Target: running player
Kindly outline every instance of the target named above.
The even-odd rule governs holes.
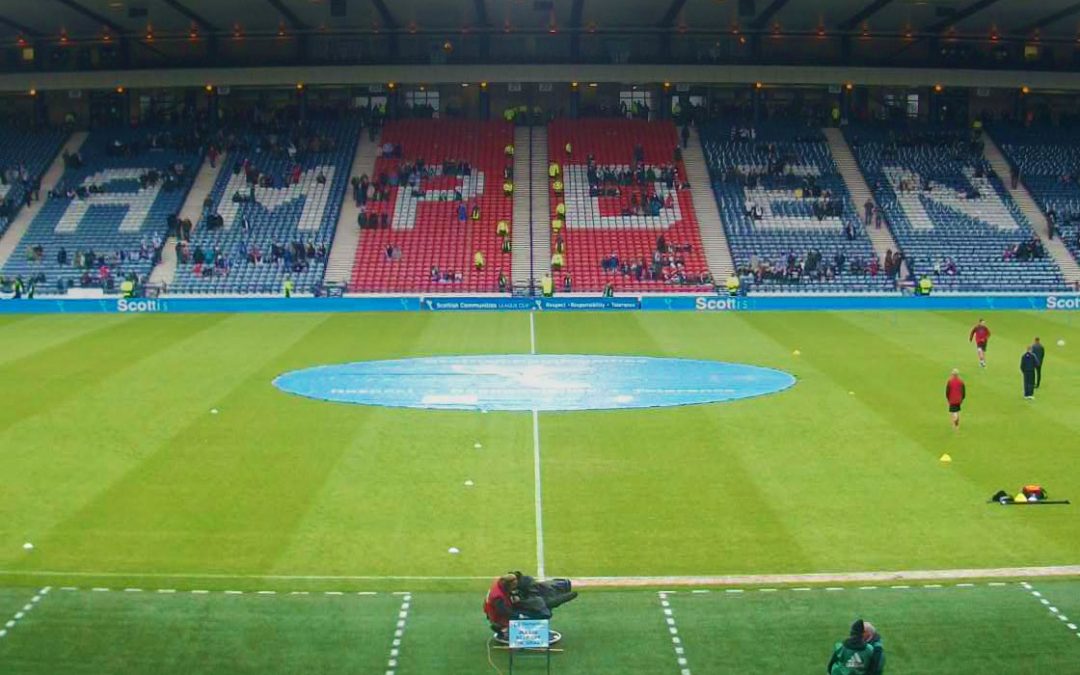
[[[946,398],[948,403],[954,430],[958,430],[960,423],[960,413],[962,404],[966,396],[966,387],[964,381],[960,378],[958,369],[953,369],[950,378],[947,382],[945,390]]]
[[[969,342],[974,341],[976,345],[979,362],[981,367],[986,367],[986,359],[985,355],[987,347],[988,340],[991,334],[990,330],[985,324],[984,320],[980,318],[969,334]]]

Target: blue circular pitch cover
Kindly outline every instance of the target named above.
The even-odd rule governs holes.
[[[368,361],[314,367],[281,374],[272,383],[282,391],[319,400],[375,406],[453,410],[516,411],[570,411],[650,408],[724,402],[781,392],[795,384],[795,377],[783,371],[750,365],[703,360],[630,356],[545,354],[539,355],[493,355],[447,356]]]

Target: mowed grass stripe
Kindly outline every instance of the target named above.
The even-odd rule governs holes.
[[[358,422],[351,438],[342,441],[343,453],[272,570],[279,574],[365,574],[439,576],[494,575],[523,565],[532,546],[531,507],[531,423],[527,414],[391,409],[311,402],[304,405],[304,417],[318,418],[331,414]],[[528,327],[520,315],[454,316],[450,320],[386,321],[375,344],[353,340],[339,345],[335,336],[319,336],[328,349],[310,354],[292,354],[309,364],[407,356],[416,354],[509,353],[528,347]],[[355,319],[332,322],[319,332],[358,333]],[[460,554],[448,554],[449,547],[459,548]],[[499,523],[517,523],[505,528]]]
[[[306,336],[322,319],[265,316],[262,322],[226,317],[227,321],[205,324],[214,328],[177,346],[138,373],[124,373],[105,380],[97,393],[107,393],[56,415],[53,428],[28,429],[22,441],[37,444],[37,462],[27,458],[25,472],[41,465],[41,453],[51,451],[59,489],[46,514],[39,516],[38,547],[32,556],[18,556],[17,564],[41,569],[158,570],[145,557],[150,549],[167,556],[170,542],[205,537],[199,563],[206,561],[206,546],[221,523],[216,521],[215,505],[269,503],[231,490],[230,486],[238,457],[243,457],[244,442],[277,429],[261,411],[248,410],[248,416],[234,416],[230,423],[222,401],[258,371],[257,379],[269,390],[266,362]],[[80,443],[81,433],[91,430],[93,442]],[[266,329],[273,329],[274,341],[259,338]],[[256,457],[247,466],[258,474],[260,463]],[[209,408],[222,405],[222,415],[210,415]],[[186,317],[199,326],[207,317]],[[274,443],[261,446],[273,452]]]
[[[920,566],[912,551],[921,549],[916,543],[867,542],[864,527],[842,525],[852,519],[852,504],[873,517],[896,525],[902,535],[909,527],[917,531],[926,511],[940,508],[926,504],[912,506],[912,485],[933,494],[950,494],[977,504],[981,496],[940,469],[936,460],[928,461],[926,443],[888,415],[880,392],[903,375],[887,371],[879,374],[873,371],[880,362],[873,360],[874,341],[846,340],[833,323],[822,324],[818,317],[829,315],[774,313],[725,317],[753,329],[751,334],[733,336],[722,334],[723,353],[716,358],[780,367],[799,376],[799,385],[785,393],[755,401],[762,407],[755,413],[764,428],[736,434],[766,498],[783,514],[795,547],[813,563],[805,568],[817,571],[905,569]],[[739,419],[752,411],[739,411],[724,404],[713,407],[718,415],[731,415],[736,421],[723,426],[738,429]],[[845,369],[860,363],[860,377],[848,380]],[[729,509],[748,508],[732,501]],[[923,566],[936,567],[936,562],[922,560]],[[851,559],[850,551],[858,551],[857,559]]]
[[[8,398],[0,409],[0,433],[27,418],[48,410],[63,402],[73,399],[100,386],[103,380],[132,369],[145,362],[153,362],[158,353],[170,346],[204,330],[227,318],[223,314],[195,322],[189,317],[157,317],[152,321],[128,319],[105,321],[102,328],[80,337],[76,344],[61,343],[0,366],[0,382],[4,382],[7,390],[19,394]]]
[[[1067,511],[1035,514],[991,512],[984,502],[997,488],[1018,489],[1023,483],[1051,481],[1060,496],[1077,491],[1075,480],[1056,471],[1053,466],[1077,461],[1071,454],[1063,454],[1060,442],[1073,436],[1070,430],[1036,415],[1019,396],[1010,396],[1008,383],[992,381],[1006,375],[999,369],[964,369],[969,391],[960,434],[949,427],[943,396],[943,383],[958,350],[966,352],[966,330],[955,330],[953,322],[930,313],[919,313],[915,322],[895,321],[888,315],[837,313],[826,335],[810,331],[802,333],[802,359],[818,364],[850,387],[860,388],[855,397],[867,400],[898,429],[903,429],[926,451],[925,459],[899,457],[894,448],[869,434],[861,444],[866,452],[856,465],[862,472],[862,483],[874,486],[881,501],[854,500],[890,524],[891,542],[897,554],[924,551],[933,558],[924,562],[902,556],[879,568],[928,567],[961,567],[963,560],[979,559],[980,566],[1069,564],[1072,546],[1061,541],[1060,536],[1075,536],[1076,530]],[[763,318],[773,332],[786,331],[785,323],[775,315]],[[1014,542],[1029,536],[1038,542],[1030,551],[1017,551]],[[935,460],[946,452],[953,456],[953,463],[945,468]],[[848,488],[840,504],[849,504],[854,496]],[[980,529],[986,532],[984,537],[965,536]],[[919,462],[915,475],[910,475],[911,461]],[[1039,442],[1032,442],[1031,432],[1038,428]]]
[[[87,334],[104,329],[111,323],[127,321],[127,317],[112,317],[68,315],[20,315],[16,316],[0,316],[0,365],[19,360],[33,354],[60,344],[69,343]]]
[[[745,446],[768,446],[778,430],[763,416],[740,416],[741,429],[730,415],[752,408],[763,411],[767,402],[787,395],[737,403],[655,410],[543,414],[540,421],[544,440],[545,529],[549,571],[556,574],[589,575],[644,574],[660,565],[676,574],[693,574],[730,568],[722,565],[745,552],[758,569],[805,568],[811,564],[792,543],[786,514],[778,512],[762,492],[762,484],[756,477],[759,462]],[[583,322],[566,315],[537,316],[538,341],[545,352],[662,355],[676,351],[659,342],[647,327],[649,316],[632,314],[618,316],[591,315]],[[694,334],[688,326],[670,325],[672,340]],[[744,336],[746,327],[729,324],[728,328]],[[702,356],[678,351],[677,356]]]

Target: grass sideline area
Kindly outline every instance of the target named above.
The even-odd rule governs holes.
[[[410,619],[430,636],[403,652],[402,672],[430,672],[439,655],[470,673],[485,632],[479,604],[490,579],[508,569],[536,570],[532,417],[528,414],[379,409],[319,402],[280,393],[269,382],[283,372],[322,364],[427,355],[529,353],[530,332],[527,314],[432,314],[339,315],[0,316],[0,379],[7,393],[0,415],[0,611],[44,586],[143,588],[145,593],[53,591],[0,643],[0,661],[36,671],[30,654],[98,666],[94,672],[126,672],[120,661],[99,662],[82,653],[109,635],[151,645],[155,659],[174,660],[178,669],[264,672],[293,663],[285,656],[236,664],[227,655],[296,627],[298,639],[325,619],[344,622],[309,641],[333,652],[366,631],[380,634],[379,648],[315,665],[366,672],[369,655],[385,667],[397,610],[388,592],[411,591],[416,603]],[[1080,561],[1080,523],[1070,507],[1006,508],[984,503],[995,490],[1042,482],[1053,498],[1079,499],[1080,337],[1072,313],[990,312],[989,368],[980,370],[967,336],[978,315],[968,312],[824,313],[536,314],[535,336],[538,353],[623,354],[711,359],[774,367],[798,376],[795,387],[777,395],[713,405],[631,411],[539,414],[546,573],[572,577],[757,574],[1072,565]],[[849,594],[812,593],[813,607],[787,594],[722,605],[718,591],[702,599],[683,591],[670,600],[682,630],[715,633],[698,648],[703,673],[735,652],[759,649],[771,613],[791,619],[775,638],[817,666],[854,616]],[[558,672],[597,672],[650,639],[660,673],[677,668],[655,591],[592,591],[556,616],[576,646]],[[969,598],[987,598],[984,615],[936,605],[942,631],[983,628],[977,647],[1007,665],[1035,644],[1072,658],[1046,667],[1057,673],[1079,662],[1065,638],[1080,642],[1015,585],[981,588]],[[920,672],[916,643],[931,645],[925,658],[952,656],[911,624],[930,601],[880,593],[867,612],[898,651],[909,625],[914,645],[892,661],[898,672]],[[156,642],[158,628],[124,638],[123,622],[195,631],[198,616],[212,617],[223,636],[210,640],[202,666]],[[1043,386],[1032,403],[1022,399],[1018,356],[1036,334],[1048,345]],[[950,429],[942,388],[954,365],[968,382],[961,432]],[[358,615],[337,616],[331,604],[305,605],[323,591],[352,592]],[[69,655],[50,648],[53,630],[81,631]],[[1055,588],[1080,611],[1074,582],[1031,579],[1031,584]],[[258,600],[274,603],[273,620],[260,618]],[[642,649],[637,672],[658,672]],[[1013,609],[1038,636],[1009,621]],[[98,645],[103,659],[120,647]]]
[[[555,625],[567,635],[553,659],[553,671],[569,675],[597,673],[751,672],[821,673],[834,641],[841,638],[854,617],[865,616],[883,631],[888,673],[948,672],[973,675],[990,672],[1080,672],[1080,635],[1067,627],[1080,613],[1080,582],[1055,580],[1027,587],[1017,582],[900,586],[703,590],[666,594],[644,591],[597,592],[560,610]],[[53,589],[0,642],[0,660],[6,673],[163,673],[376,673],[506,673],[507,652],[488,649],[477,619],[479,599],[476,593],[430,592],[406,596],[381,593],[371,595],[178,593],[124,590]],[[36,592],[30,589],[2,589],[0,606],[7,606]],[[518,658],[515,672],[542,671],[542,656]],[[671,615],[683,651],[677,656],[666,620]],[[403,610],[405,622],[395,647],[394,634]],[[1051,612],[1040,599],[1055,603]]]

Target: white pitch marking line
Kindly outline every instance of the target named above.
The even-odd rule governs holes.
[[[398,618],[396,622],[396,626],[387,664],[386,675],[395,675],[395,671],[398,665],[398,661],[400,653],[401,642],[409,612],[411,603],[411,594],[408,592],[394,593],[402,596],[402,603],[398,613]]]
[[[545,578],[545,564],[542,504],[541,452],[539,429],[539,423],[538,410],[532,410],[533,432],[534,486],[534,499],[537,566],[537,576],[541,579]]]
[[[1068,617],[1061,613],[1057,606],[1052,606],[1047,598],[1043,597],[1043,594],[1033,588],[1031,584],[1027,582],[1022,582],[1021,586],[1035,598],[1046,608],[1052,617],[1056,618],[1064,624],[1071,632],[1076,630],[1075,624],[1069,623]],[[1080,633],[1076,634],[1080,637]]]
[[[534,497],[537,563],[537,576],[541,579],[545,578],[545,564],[543,530],[542,500],[541,460],[538,411],[532,410],[534,458]],[[537,352],[535,326],[535,312],[529,311],[530,342],[530,354],[535,355]]]
[[[671,639],[676,660],[680,670],[680,675],[691,675],[686,656],[684,644],[678,634],[678,630],[668,596],[668,592],[660,592],[658,595],[663,613],[665,614],[665,619]]]
[[[25,617],[28,612],[32,611],[43,596],[47,595],[50,591],[52,587],[44,587],[37,592],[34,596],[35,599],[23,606],[22,610],[17,612],[4,624],[4,628],[0,630],[0,638],[5,637],[11,629],[13,629],[17,623]]]
[[[814,573],[708,576],[619,576],[577,577],[574,582],[581,587],[696,587],[738,587],[750,585],[785,585],[815,583],[884,583],[900,581],[954,581],[972,579],[1009,579],[1009,582],[984,582],[991,586],[1005,586],[1015,584],[1022,578],[1080,577],[1080,565],[1067,566],[881,571],[842,573]],[[436,581],[490,581],[490,576],[436,575],[341,575],[307,574],[282,575],[266,574],[227,574],[192,572],[145,572],[36,570],[32,572],[0,569],[0,577],[13,576],[58,577],[96,579],[114,578],[166,579],[174,581],[218,580],[247,581],[365,581],[388,582]]]
[[[529,314],[530,328],[530,354],[536,355],[536,342],[535,329],[534,312],[530,310]]]

